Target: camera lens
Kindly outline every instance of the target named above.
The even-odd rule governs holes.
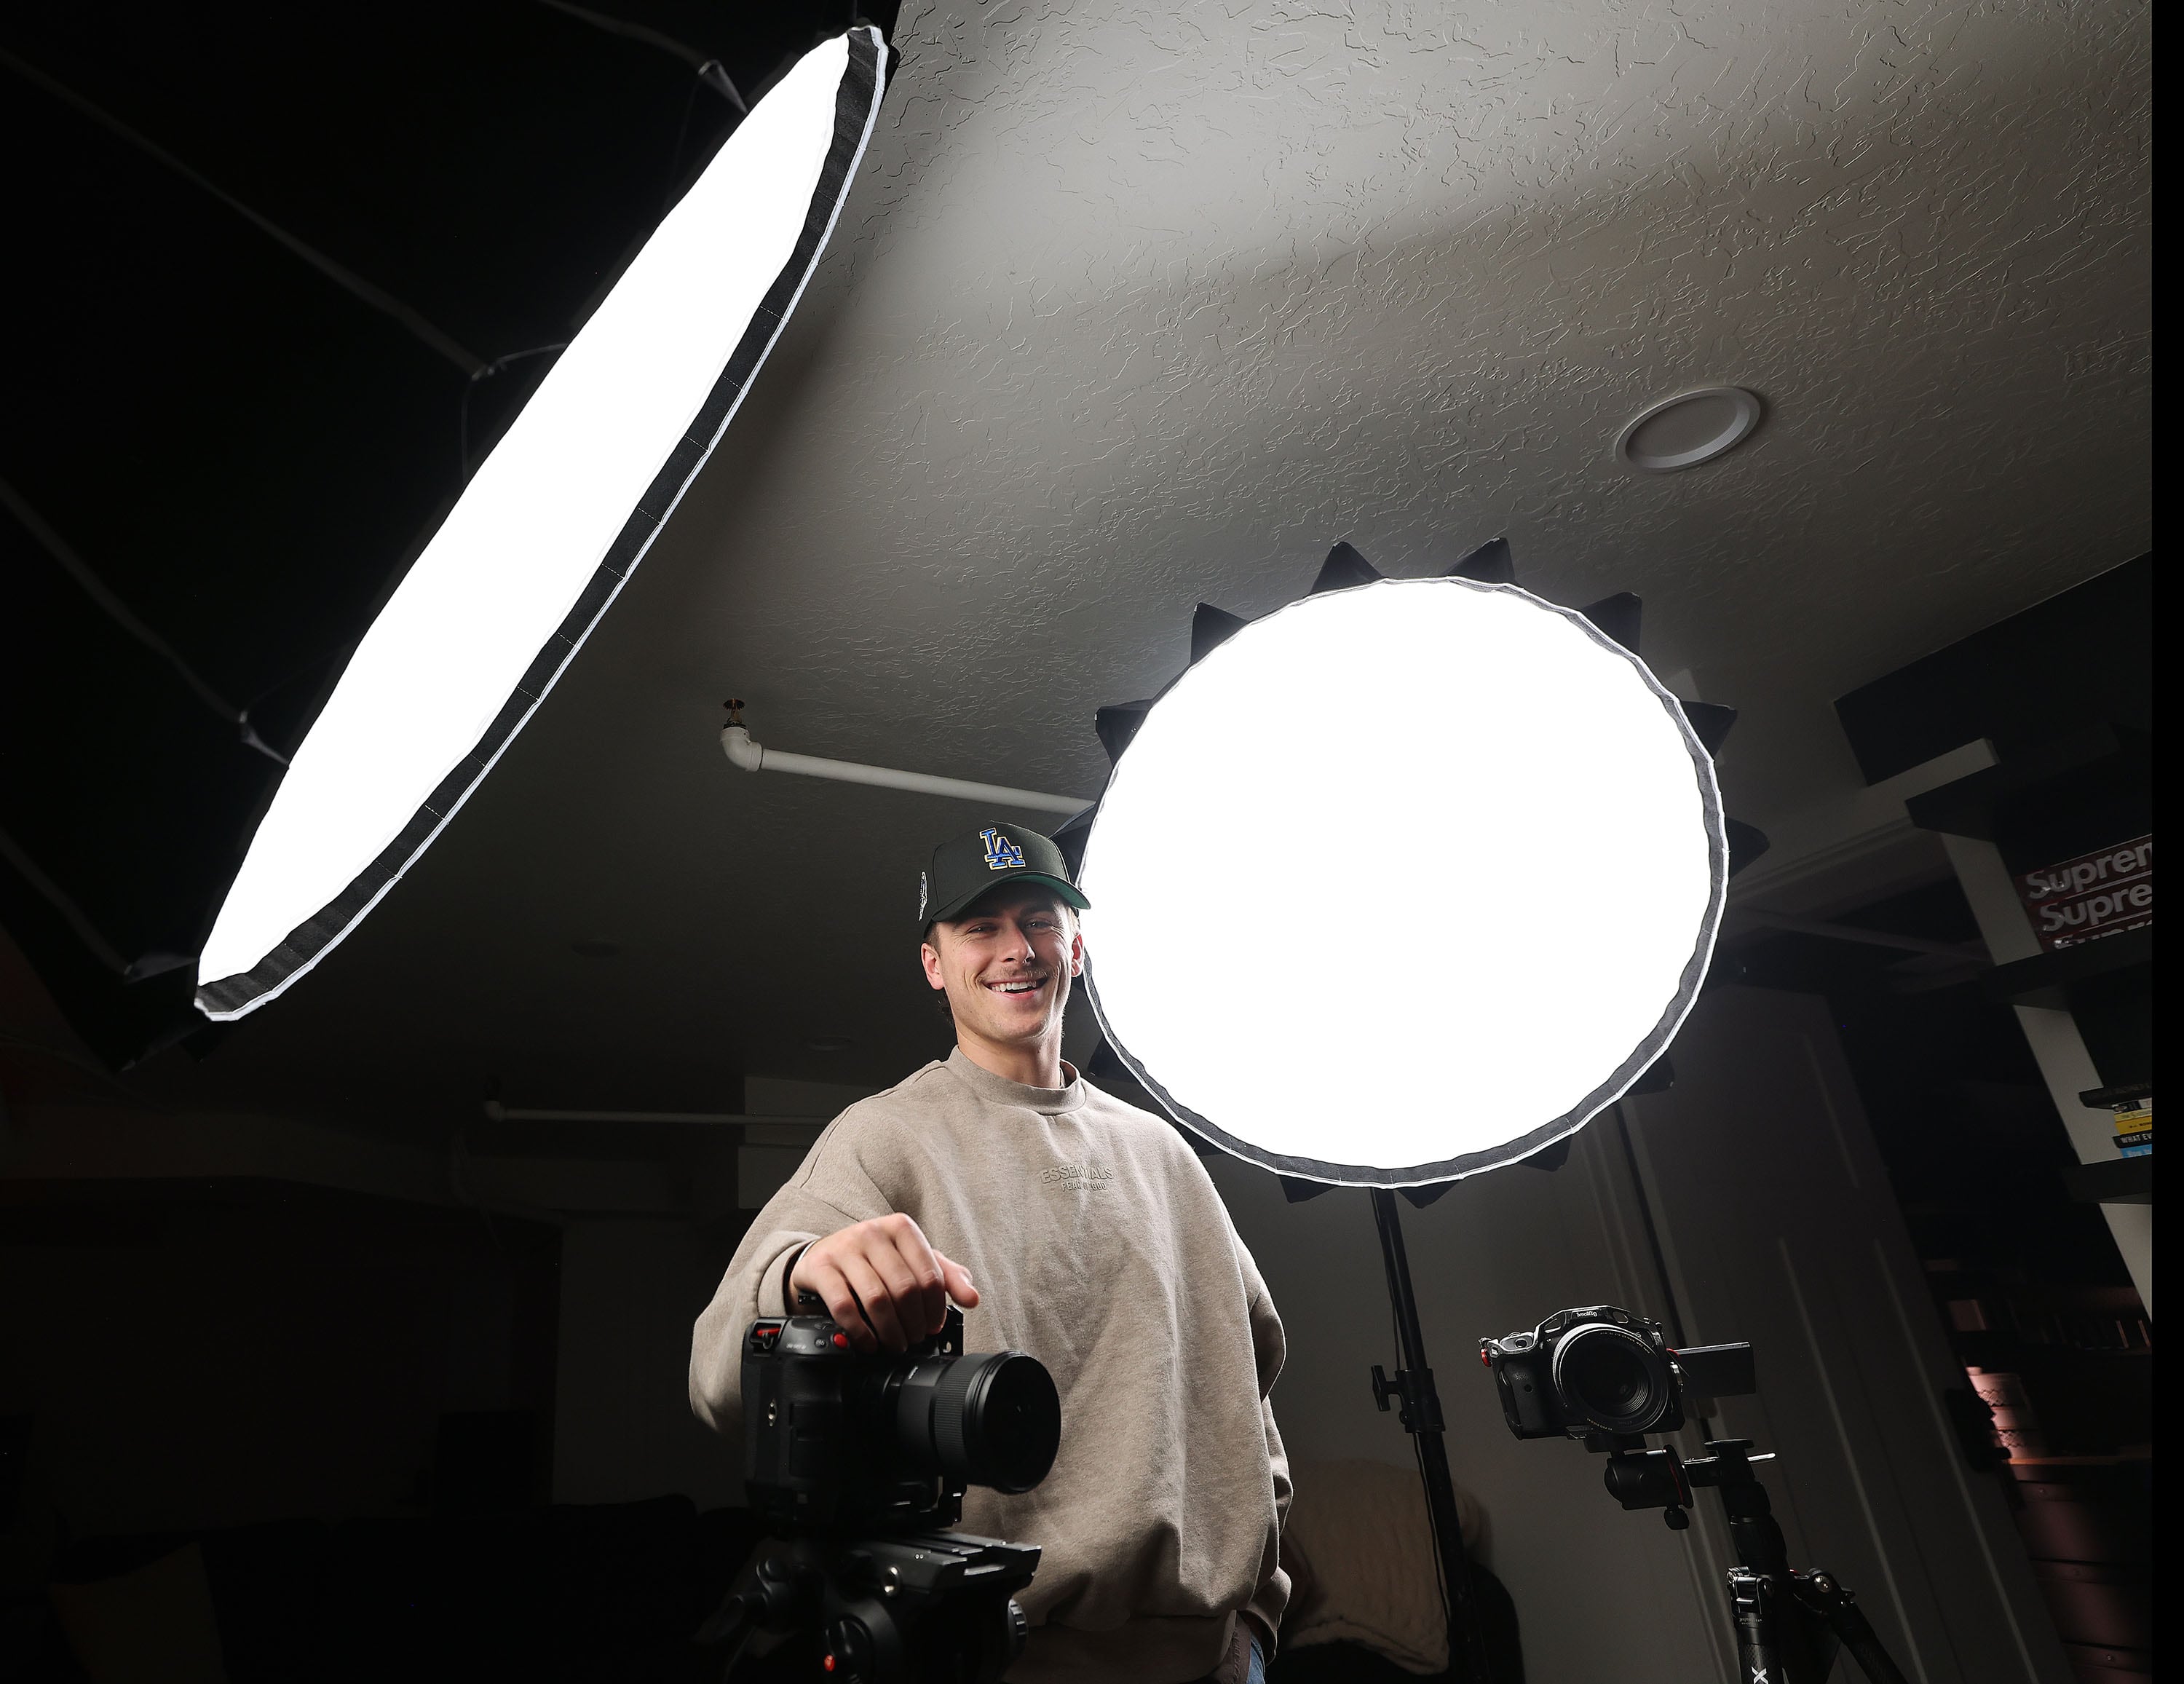
[[[910,1465],[969,1484],[1017,1493],[1030,1491],[1047,1475],[1059,1449],[1060,1400],[1050,1375],[1036,1359],[1020,1352],[1006,1352],[918,1361],[899,1369],[893,1389],[896,1441]]]
[[[955,1363],[936,1389],[933,1414],[933,1437],[943,1471],[971,1483],[1015,1494],[1030,1491],[1045,1477],[1058,1452],[1060,1432],[1059,1395],[1047,1370],[1035,1359],[1017,1352],[967,1356]]]
[[[1674,1397],[1672,1380],[1663,1357],[1649,1343],[1623,1328],[1595,1323],[1571,1330],[1557,1343],[1552,1364],[1552,1379],[1567,1414],[1605,1431],[1626,1434],[1646,1433],[1667,1415]]]

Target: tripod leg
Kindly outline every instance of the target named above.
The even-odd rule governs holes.
[[[724,1684],[733,1677],[748,1649],[755,1630],[747,1626],[729,1643],[719,1675]]]
[[[1813,1614],[1825,1620],[1872,1684],[1908,1684],[1904,1675],[1890,1657],[1851,1592],[1822,1569],[1800,1569],[1792,1575],[1799,1601]]]
[[[1727,1573],[1741,1670],[1739,1684],[1791,1684],[1778,1641],[1775,1583],[1771,1577],[1740,1567]]]

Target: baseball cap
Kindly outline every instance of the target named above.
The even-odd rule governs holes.
[[[1015,825],[989,824],[972,835],[945,840],[934,849],[928,870],[921,875],[919,927],[956,917],[974,901],[994,888],[1021,883],[1044,884],[1078,910],[1089,910],[1089,903],[1071,882],[1066,862],[1056,843],[1043,834]]]

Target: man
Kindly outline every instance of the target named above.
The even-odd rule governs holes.
[[[757,1216],[695,1330],[689,1387],[695,1413],[732,1440],[739,1440],[740,1342],[755,1316],[788,1314],[800,1290],[815,1291],[862,1350],[897,1349],[940,1329],[951,1297],[966,1313],[966,1349],[1022,1349],[1046,1364],[1061,1393],[1062,1437],[1055,1468],[1035,1491],[1014,1497],[974,1487],[965,1498],[965,1530],[1042,1546],[1042,1566],[1020,1599],[1034,1630],[1011,1681],[1178,1684],[1201,1678],[1257,1684],[1289,1594],[1276,1552],[1290,1491],[1286,1461],[1267,1398],[1284,1357],[1284,1333],[1264,1285],[1196,1157],[1167,1123],[1087,1085],[1060,1055],[1065,1004],[1084,958],[1076,913],[1089,907],[1050,839],[1016,826],[995,825],[936,848],[921,890],[922,964],[955,1019],[956,1048],[891,1090],[850,1107],[826,1129],[799,1171]],[[1207,962],[1186,948],[1178,963]]]

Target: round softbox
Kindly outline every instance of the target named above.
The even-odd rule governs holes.
[[[1637,659],[1583,618],[1514,587],[1448,578],[1377,583],[1306,598],[1243,628],[1196,663],[1152,706],[1115,766],[1083,857],[1090,996],[1110,1046],[1177,1118],[1227,1151],[1285,1174],[1346,1184],[1402,1185],[1448,1180],[1513,1162],[1573,1131],[1621,1095],[1669,1043],[1696,996],[1712,951],[1728,876],[1724,826],[1711,760],[1674,699]]]

